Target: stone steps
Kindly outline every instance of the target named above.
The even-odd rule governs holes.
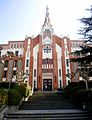
[[[71,109],[69,108],[73,109],[77,107],[70,101],[71,100],[65,99],[63,98],[62,94],[58,93],[60,94],[56,93],[34,93],[32,97],[29,97],[28,101],[23,101],[21,105],[19,106],[19,110],[35,110],[39,109],[37,110],[43,109],[41,110],[50,109]]]
[[[74,107],[70,105],[66,106],[63,104],[53,104],[55,105],[51,104],[46,103],[48,104],[39,104],[41,105],[37,104],[30,104],[32,105],[26,104],[25,103],[21,105],[24,105],[20,107],[19,110],[41,110],[39,109],[43,110],[47,109],[46,110],[50,109],[48,110],[52,109],[50,110],[55,109],[70,109],[71,108],[72,109],[76,107],[74,105]]]
[[[8,112],[4,115],[4,120],[26,120],[24,119],[29,120],[92,120],[92,116],[91,113],[87,112],[88,111],[83,111],[77,108],[71,101],[72,100],[66,99],[64,98],[62,94],[54,93],[36,93],[34,94],[32,95],[34,96],[30,96],[28,100],[29,101],[23,101],[21,105],[19,107],[18,111]]]
[[[17,120],[15,119],[20,120],[24,120],[22,119],[31,120],[87,120],[91,119],[90,120],[92,119],[92,115],[90,113],[82,111],[78,110],[80,111],[76,110],[67,110],[63,109],[65,110],[54,110],[56,111],[50,110],[46,110],[48,111],[44,110],[43,111],[41,110],[37,112],[35,110],[34,112],[30,112],[26,110],[27,111],[23,110],[25,111],[21,111],[14,113],[7,113],[4,117],[5,120]]]

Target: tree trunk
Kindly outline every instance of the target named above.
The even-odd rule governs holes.
[[[85,80],[86,90],[90,89],[88,87],[88,82],[89,81]]]

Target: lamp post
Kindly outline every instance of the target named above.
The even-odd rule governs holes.
[[[10,77],[10,76],[12,72],[10,70],[9,72],[9,84],[8,97],[8,106],[11,106],[11,90],[10,92],[11,86],[11,81],[12,77]]]

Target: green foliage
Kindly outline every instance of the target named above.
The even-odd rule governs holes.
[[[87,103],[88,99],[89,90],[83,89],[78,89],[80,90],[76,90],[75,93],[76,94],[73,94],[72,98],[74,102],[80,105],[83,103]]]
[[[86,109],[89,110],[89,108],[92,112],[92,90],[87,90],[85,84],[85,82],[83,81],[79,81],[81,82],[74,83],[70,83],[69,85],[64,88],[63,93],[66,98],[70,98],[75,104],[81,108],[81,106],[82,108],[84,103],[86,105]],[[90,88],[92,88],[92,82],[91,81],[87,84],[89,84]]]
[[[73,98],[72,97],[75,93],[77,90],[84,89],[86,88],[85,83],[84,81],[80,81],[78,82],[74,82],[68,83],[70,84],[66,86],[63,90],[64,96],[69,98]]]
[[[92,42],[92,4],[89,9],[86,10],[89,12],[90,12],[90,16],[88,17],[87,17],[80,19],[81,23],[83,23],[84,26],[80,28],[82,29],[79,30],[79,35],[80,33],[83,37],[84,35],[84,37],[87,41],[88,42]]]
[[[25,97],[26,91],[26,86],[23,84],[21,84],[20,87],[22,95],[23,96]]]
[[[8,93],[8,104],[9,106],[14,105],[18,105],[20,102],[22,98],[22,96],[20,92],[16,89],[11,89]]]
[[[7,103],[8,91],[5,89],[0,89],[0,106],[5,105]]]
[[[8,86],[7,82],[6,85],[4,82],[2,89],[0,89],[0,105],[5,105],[6,104],[10,106],[14,105],[18,105],[23,97],[25,98],[26,97],[29,95],[29,91],[26,86],[26,84],[22,84],[19,86],[18,84],[14,84],[12,85],[10,91],[7,87],[8,87]],[[5,85],[5,88],[6,88],[8,89],[5,89],[4,88]]]
[[[84,41],[83,46],[80,46],[80,50],[76,50],[75,52],[69,53],[73,55],[73,58],[70,59],[70,62],[74,62],[78,63],[78,66],[74,72],[73,75],[76,75],[77,73],[81,76],[84,81],[85,79],[86,85],[86,89],[88,89],[88,85],[87,82],[89,81],[90,77],[91,75],[92,77],[92,6],[90,6],[90,9],[87,9],[91,14],[89,17],[87,17],[80,19],[81,23],[85,24],[84,25],[83,28],[80,28],[79,34],[81,34],[85,40]]]

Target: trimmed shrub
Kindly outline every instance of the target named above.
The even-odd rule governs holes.
[[[8,104],[9,106],[14,105],[18,105],[20,102],[22,98],[22,96],[20,92],[16,89],[11,89],[10,91],[9,89],[8,96]]]
[[[86,88],[85,81],[79,81],[81,82],[74,83],[74,82],[69,84],[69,85],[64,88],[63,93],[65,97],[70,98],[71,98],[74,103],[78,106],[83,109],[83,105],[85,105],[85,109],[90,110],[92,111],[92,91],[89,89],[88,91]],[[90,81],[88,83],[90,89],[91,87],[92,89],[92,82]]]
[[[72,97],[74,102],[78,104],[87,103],[88,99],[88,97],[89,91],[85,89],[79,89],[81,90],[77,90],[76,89],[75,94],[74,93]]]
[[[16,84],[12,84],[11,88],[9,89],[8,85],[10,84],[5,84],[7,83],[3,84],[3,87],[6,86],[4,87],[8,89],[0,89],[0,104],[3,104],[1,103],[6,104],[10,106],[14,105],[18,105],[23,97],[25,98],[26,97],[29,95],[29,89],[27,89],[26,84],[22,84],[20,85]]]
[[[75,94],[76,90],[80,89],[81,88],[77,86],[72,88],[71,88],[63,91],[65,97],[68,98],[72,98],[73,94]]]
[[[26,86],[23,84],[21,84],[20,87],[21,93],[23,97],[26,97]]]
[[[7,96],[8,91],[5,89],[0,89],[0,105],[5,105],[7,101],[7,98],[8,94]]]

